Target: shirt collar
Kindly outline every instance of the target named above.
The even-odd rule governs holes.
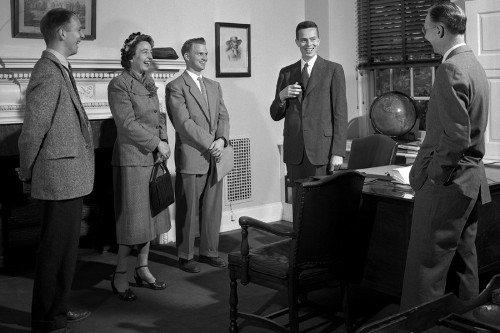
[[[67,69],[69,70],[69,63],[67,59],[61,54],[55,50],[48,48],[46,48],[46,51],[49,52],[55,56],[61,64],[62,65]]]
[[[314,65],[316,60],[317,60],[317,54],[307,62],[308,64],[308,71],[310,72],[312,69]],[[304,66],[306,62],[301,58],[301,71]]]
[[[188,70],[186,70],[186,71],[194,81],[198,84],[198,77],[202,77],[202,76],[201,72],[200,75],[198,75]]]
[[[445,54],[444,54],[442,59],[442,63],[444,63],[449,55],[452,51],[459,47],[467,45],[464,43],[460,43],[458,44],[457,44],[448,49]]]

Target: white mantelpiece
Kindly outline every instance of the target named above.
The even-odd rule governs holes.
[[[110,80],[121,73],[123,69],[119,60],[111,59],[70,59],[79,93],[90,120],[111,118],[107,97],[107,87]],[[25,94],[32,70],[38,59],[32,58],[1,58],[0,63],[0,125],[22,123],[24,118]],[[165,85],[178,73],[185,68],[184,60],[155,60],[151,73],[158,87],[161,109],[165,113],[164,92]]]

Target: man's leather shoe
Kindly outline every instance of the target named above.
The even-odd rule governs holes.
[[[86,310],[83,310],[79,311],[67,311],[66,316],[68,322],[77,322],[83,320],[87,318],[91,315],[91,312]]]
[[[179,261],[179,267],[180,269],[190,273],[199,273],[200,271],[200,266],[193,260],[188,260],[180,258]]]
[[[199,262],[208,264],[215,267],[221,268],[226,267],[227,264],[226,263],[222,258],[218,257],[209,257],[200,255],[199,258]]]

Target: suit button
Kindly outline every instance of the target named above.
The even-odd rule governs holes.
[[[156,129],[160,128],[158,127],[160,126],[156,126]]]
[[[157,113],[157,110],[154,110],[154,113]]]

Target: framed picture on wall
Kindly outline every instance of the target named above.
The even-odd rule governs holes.
[[[85,35],[85,39],[93,41],[96,37],[96,0],[11,0],[12,34],[14,38],[43,38],[39,30],[40,21],[44,14],[51,9],[59,7],[65,8],[75,12],[79,18],[82,26],[82,30]]]
[[[250,24],[242,24],[215,22],[216,52],[216,77],[251,77],[251,49]]]

